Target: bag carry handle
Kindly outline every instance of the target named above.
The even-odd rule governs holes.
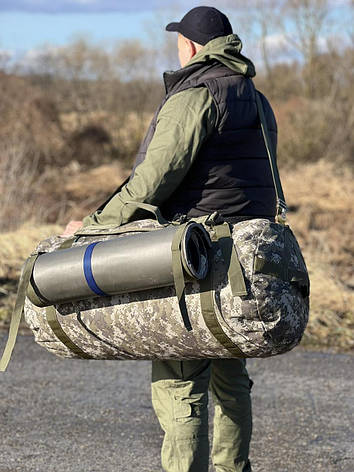
[[[273,148],[270,139],[267,125],[266,121],[262,102],[259,93],[256,89],[255,93],[256,97],[256,102],[261,125],[262,132],[271,169],[272,177],[275,189],[276,197],[276,222],[282,224],[286,224],[286,218],[288,209],[286,204],[284,195],[281,183],[276,160]]]
[[[133,205],[137,208],[142,209],[151,213],[154,214],[156,221],[162,225],[166,225],[170,223],[162,216],[162,215],[158,207],[150,204],[140,202],[132,201],[128,201],[123,204],[124,205]]]

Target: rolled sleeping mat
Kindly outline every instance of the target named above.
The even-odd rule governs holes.
[[[92,242],[88,244],[39,255],[35,262],[27,295],[33,304],[37,306],[49,306],[55,304],[88,299],[96,296],[107,296],[148,290],[175,285],[174,281],[171,246],[177,234],[178,225],[170,225],[166,228],[148,232],[128,235],[109,240]],[[202,225],[193,222],[185,226],[184,230],[180,237],[180,246],[181,258],[186,280],[201,280],[205,278],[208,272],[208,249],[211,243],[209,235]]]

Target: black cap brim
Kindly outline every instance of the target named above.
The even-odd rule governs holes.
[[[171,22],[173,23],[169,23],[166,27],[166,31],[177,32],[179,32],[179,29],[180,23],[176,22]]]

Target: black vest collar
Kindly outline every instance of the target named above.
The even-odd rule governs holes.
[[[175,71],[166,71],[163,75],[165,86],[166,94],[170,95],[189,88],[194,88],[203,85],[207,79],[211,79],[228,76],[239,75],[238,73],[230,69],[218,61],[214,60],[207,63],[198,63],[187,66]]]

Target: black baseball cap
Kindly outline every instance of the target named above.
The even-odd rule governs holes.
[[[233,33],[231,24],[225,14],[213,7],[201,6],[199,7],[195,7],[186,14],[179,23],[175,22],[169,23],[166,27],[166,31],[171,31],[178,32],[187,38],[203,46],[213,39],[221,36],[225,36]]]

